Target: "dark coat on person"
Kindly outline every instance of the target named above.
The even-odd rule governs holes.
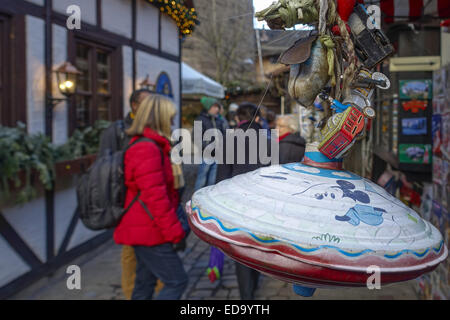
[[[235,141],[234,148],[234,159],[233,164],[226,164],[226,150],[227,140],[225,136],[224,140],[223,149],[224,164],[219,164],[217,169],[217,173],[216,182],[217,183],[223,180],[231,178],[238,175],[253,171],[265,166],[270,166],[270,161],[266,164],[260,157],[259,147],[261,142],[260,143],[260,139],[267,139],[267,156],[270,156],[270,141],[266,135],[259,135],[259,130],[263,130],[262,129],[261,125],[255,122],[246,122],[239,125],[236,129],[241,129],[246,133],[250,130],[255,130],[257,138],[257,143],[256,148],[257,152],[257,159],[256,164],[250,164],[250,147],[248,139],[245,140],[245,145],[238,146]],[[241,151],[245,152],[245,160],[244,164],[238,164],[238,156]]]
[[[115,122],[102,132],[100,139],[99,156],[104,155],[110,153],[114,153],[125,148],[128,144],[131,138],[124,132],[132,126],[133,120],[131,117],[131,113],[129,113],[124,120],[119,120]]]
[[[202,137],[208,129],[218,129],[222,134],[226,134],[224,129],[225,125],[223,121],[220,117],[216,116],[216,117],[211,115],[206,111],[204,110],[196,119],[195,121],[201,121],[202,123]],[[213,141],[202,141],[202,151]]]
[[[300,133],[292,133],[283,138],[279,143],[279,157],[280,155],[279,162],[281,164],[296,163],[302,161],[305,153],[306,142],[304,138],[300,136]]]
[[[145,128],[143,136],[156,142],[140,142],[129,148],[125,155],[124,163],[125,171],[125,184],[127,188],[125,203],[125,209],[132,204],[129,210],[123,217],[114,232],[114,239],[117,244],[133,246],[155,246],[167,243],[177,244],[185,237],[185,233],[179,220],[176,212],[179,202],[179,195],[174,186],[174,179],[170,157],[171,145],[168,140],[149,128]],[[132,202],[139,192],[139,201]],[[130,144],[140,137],[132,137]]]

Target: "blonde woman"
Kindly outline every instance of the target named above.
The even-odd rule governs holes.
[[[157,279],[163,281],[164,287],[156,298],[163,300],[175,300],[180,299],[187,285],[188,278],[181,261],[176,252],[177,248],[183,241],[185,233],[176,213],[179,202],[179,195],[174,186],[174,179],[170,157],[171,145],[169,139],[171,132],[171,124],[176,112],[173,102],[164,96],[152,94],[141,103],[132,125],[126,132],[131,137],[130,145],[142,137],[146,139],[130,147],[126,153],[124,161],[125,171],[125,184],[127,188],[125,207],[132,205],[114,232],[114,240],[119,244],[133,246],[137,261],[135,285],[132,296],[132,300],[143,300],[152,299]],[[139,200],[133,202],[137,195]]]

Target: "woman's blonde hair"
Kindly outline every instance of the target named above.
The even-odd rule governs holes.
[[[176,108],[173,102],[167,97],[157,94],[151,94],[143,100],[139,106],[138,111],[131,127],[125,132],[130,136],[142,135],[146,126],[154,131],[170,140],[171,134],[171,123],[173,118],[176,114]]]

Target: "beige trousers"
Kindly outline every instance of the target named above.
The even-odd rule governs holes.
[[[122,283],[122,289],[126,299],[131,301],[132,294],[134,287],[136,276],[136,267],[137,263],[133,246],[123,246],[121,257],[122,273],[121,281]],[[156,295],[163,287],[163,283],[158,279],[155,291]]]

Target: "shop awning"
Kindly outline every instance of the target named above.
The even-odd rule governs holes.
[[[197,71],[185,63],[182,63],[182,94],[199,95],[204,95],[220,99],[223,99],[225,96],[225,91],[223,86],[208,77]]]
[[[423,18],[444,19],[450,17],[450,0],[374,0],[358,0],[359,3],[364,2],[366,5],[373,4],[377,5],[381,8],[383,19],[385,23],[403,22],[413,22]]]

